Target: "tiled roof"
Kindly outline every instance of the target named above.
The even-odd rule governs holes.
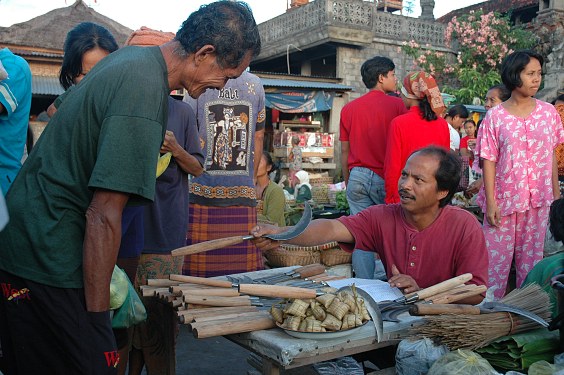
[[[263,78],[261,76],[261,81],[264,87],[281,87],[292,88],[315,89],[320,89],[338,91],[348,91],[353,89],[353,87],[340,84],[325,82],[308,81],[294,80],[283,79]]]
[[[61,95],[64,91],[62,87],[59,82],[58,77],[44,76],[32,76],[32,95],[50,95],[57,96]]]

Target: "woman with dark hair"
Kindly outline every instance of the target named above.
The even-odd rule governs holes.
[[[263,221],[265,220],[271,223],[274,223],[281,227],[286,225],[284,216],[285,198],[282,187],[270,180],[269,175],[277,169],[273,162],[271,155],[267,152],[263,152],[262,157],[259,163],[257,174],[257,180],[256,185],[258,201],[257,209],[258,211],[258,221]]]
[[[102,59],[111,53],[117,50],[118,46],[114,37],[108,30],[101,26],[91,22],[84,22],[79,24],[69,31],[66,38],[64,46],[64,56],[59,78],[62,87],[66,90],[74,84],[78,84],[91,69]]]
[[[117,50],[118,46],[116,40],[110,32],[102,26],[89,22],[82,22],[68,32],[64,45],[64,54],[63,61],[59,77],[59,82],[66,92],[71,86],[78,84],[93,67],[100,61],[111,53]],[[51,104],[47,110],[48,117],[52,117],[56,113],[57,109],[62,102],[64,96],[60,96]]]
[[[483,186],[477,198],[485,217],[483,229],[489,253],[489,286],[494,288],[494,298],[499,299],[505,294],[511,263],[515,255],[516,286],[520,287],[526,275],[543,256],[543,243],[547,226],[549,208],[553,200],[560,197],[556,164],[553,150],[564,141],[564,132],[558,114],[552,105],[533,98],[541,85],[543,57],[533,51],[525,50],[512,53],[505,58],[501,67],[502,82],[511,92],[511,98],[488,111],[482,124],[479,156],[483,161]]]
[[[458,104],[451,107],[445,115],[445,119],[449,125],[450,143],[450,148],[454,151],[458,151],[460,148],[460,130],[468,117],[469,117],[469,113],[465,106],[461,104]]]
[[[409,112],[393,119],[390,125],[387,138],[386,156],[384,166],[384,174],[386,198],[384,203],[399,203],[400,199],[398,192],[398,181],[402,170],[409,156],[415,151],[424,147],[432,145],[442,146],[448,149],[450,144],[450,139],[447,121],[442,118],[445,108],[441,95],[434,78],[429,74],[423,71],[409,73],[403,80],[401,88],[401,97]]]

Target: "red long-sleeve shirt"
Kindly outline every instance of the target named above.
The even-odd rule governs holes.
[[[386,195],[385,203],[399,203],[398,183],[401,173],[410,154],[417,150],[427,146],[434,145],[450,149],[450,137],[447,123],[442,117],[432,121],[427,121],[422,118],[422,114],[419,108],[415,106],[410,109],[406,114],[399,116],[392,120],[388,134],[387,140],[386,155],[384,167],[384,175]]]

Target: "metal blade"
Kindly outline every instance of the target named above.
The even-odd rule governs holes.
[[[515,306],[505,304],[498,302],[485,302],[480,306],[480,311],[484,313],[501,312],[508,312],[516,314],[527,318],[533,321],[538,323],[544,327],[548,327],[549,324],[544,319],[537,315],[529,311],[519,308]]]
[[[296,237],[302,233],[306,229],[310,222],[312,217],[312,210],[309,204],[305,201],[304,207],[304,211],[299,221],[289,230],[285,232],[276,234],[271,234],[263,236],[274,240],[288,240]]]
[[[364,299],[366,307],[371,317],[374,324],[376,330],[377,340],[379,343],[383,338],[383,322],[381,313],[377,303],[369,294],[360,288],[356,287],[356,293]],[[338,292],[344,290],[352,290],[351,286],[346,286],[339,289],[338,288]]]

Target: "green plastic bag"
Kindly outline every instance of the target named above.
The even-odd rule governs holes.
[[[127,278],[128,286],[128,293],[121,307],[115,310],[112,320],[112,328],[127,328],[140,323],[147,319],[147,313],[142,301],[129,280]]]

